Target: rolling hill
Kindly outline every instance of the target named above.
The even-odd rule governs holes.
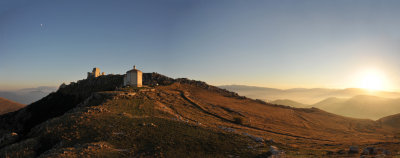
[[[318,103],[313,105],[312,106],[326,111],[345,116],[359,118],[369,118],[375,120],[387,116],[395,114],[400,113],[400,99],[395,99],[385,98],[374,96],[359,95],[361,96],[356,96],[349,99],[329,98]]]
[[[361,95],[350,98],[338,98],[334,97],[325,99],[315,104],[311,105],[307,105],[296,102],[288,99],[284,100],[278,100],[270,102],[272,104],[286,105],[287,106],[302,108],[309,108],[313,107],[317,108],[333,113],[349,117],[371,119],[376,120],[383,117],[400,113],[400,99],[385,98],[374,96]]]
[[[372,92],[361,89],[349,88],[351,89],[300,89],[302,88],[284,90],[268,88],[247,86],[231,85],[227,86],[220,86],[218,87],[230,90],[251,98],[265,100],[270,103],[295,107],[300,108],[308,108],[315,107],[332,113],[349,117],[371,119],[376,120],[383,117],[395,114],[400,113],[400,94],[396,92],[387,92],[383,91],[379,92]]]
[[[378,120],[378,122],[382,123],[384,125],[394,128],[400,129],[400,113],[398,114],[387,116]],[[400,138],[400,135],[399,136]]]
[[[287,99],[279,99],[277,100],[276,100],[269,102],[268,103],[280,105],[284,105],[298,108],[306,108],[311,106],[309,105],[308,105],[297,102]]]
[[[24,107],[24,105],[19,103],[14,102],[7,99],[3,98],[0,97],[0,115],[11,112],[16,111]]]
[[[396,129],[384,127],[380,122],[363,119],[357,119],[340,116],[314,108],[296,108],[268,103],[243,97],[235,93],[209,85],[203,82],[186,79],[174,79],[155,73],[144,73],[143,80],[148,87],[138,88],[119,88],[122,84],[123,75],[108,75],[80,81],[66,86],[36,102],[18,111],[0,116],[0,157],[266,157],[272,154],[286,155],[290,157],[334,157],[353,156],[361,154],[348,155],[347,152],[338,152],[353,146],[379,148],[392,151],[390,155],[395,155],[400,149],[399,143],[400,139],[394,136],[400,131]]]

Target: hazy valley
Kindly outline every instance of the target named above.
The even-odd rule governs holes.
[[[245,86],[232,85],[228,86],[218,86],[235,92],[241,95],[256,99],[260,99],[273,104],[285,105],[300,108],[309,108],[314,107],[333,113],[349,117],[371,119],[376,120],[383,117],[400,113],[400,93],[396,92],[389,92],[381,91],[373,92],[361,89],[319,89],[292,89],[284,90],[269,88]]]
[[[10,90],[6,91],[4,90],[0,90],[0,97],[9,99],[10,100],[23,104],[30,104],[48,95],[48,94],[57,90],[57,87],[41,86],[42,87],[33,88],[29,88],[17,90]]]

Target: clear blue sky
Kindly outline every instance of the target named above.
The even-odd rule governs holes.
[[[179,1],[157,0],[105,0],[1,0],[0,5],[0,90],[42,86],[57,86],[63,82],[67,83],[85,78],[87,72],[96,66],[106,73],[123,74],[135,64],[144,72],[157,72],[173,77],[184,77],[205,81],[214,85],[241,84],[281,88],[302,87],[308,88],[317,87],[337,88],[356,87],[357,74],[367,69],[377,69],[383,73],[391,90],[400,90],[400,1],[338,0],[291,0],[262,1],[226,0],[185,0]]]

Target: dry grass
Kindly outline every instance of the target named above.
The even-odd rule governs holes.
[[[0,150],[0,157],[21,157],[20,153],[28,153],[21,156],[24,157],[132,157],[225,157],[228,155],[244,157],[253,157],[262,153],[264,148],[256,149],[257,144],[248,137],[193,124],[178,119],[173,115],[162,110],[157,110],[154,102],[144,98],[144,96],[138,96],[135,98],[116,98],[104,102],[99,105],[94,105],[90,102],[88,103],[89,107],[85,106],[76,108],[59,117],[47,121],[32,129],[28,136],[36,142],[29,144],[29,140],[16,143]],[[254,146],[254,148],[248,148],[248,146]]]
[[[175,102],[180,99],[180,103],[173,106],[178,111],[182,117],[191,118],[194,122],[199,121],[208,126],[219,125],[235,128],[238,133],[245,132],[268,139],[272,139],[279,144],[281,147],[291,151],[295,155],[312,153],[317,155],[324,154],[328,151],[336,151],[342,149],[346,150],[353,145],[357,145],[362,147],[369,146],[382,147],[395,153],[400,150],[399,139],[394,135],[397,133],[390,128],[383,127],[377,122],[370,120],[349,118],[333,114],[317,109],[301,109],[262,103],[253,100],[233,97],[226,97],[218,93],[191,85],[175,84],[158,88],[159,93],[174,94]],[[194,106],[182,99],[181,94],[183,94],[197,104]],[[244,120],[242,125],[234,123],[239,113]],[[200,106],[205,112],[199,110],[195,113],[195,106]],[[209,116],[205,119],[204,120],[204,116]],[[157,98],[162,100],[166,98]]]
[[[274,145],[284,150],[289,157],[343,157],[355,155],[339,155],[334,152],[343,149],[347,150],[351,146],[356,145],[361,149],[368,146],[387,149],[395,156],[400,149],[398,134],[395,129],[383,127],[375,121],[349,118],[332,114],[316,109],[300,109],[268,104],[262,102],[249,99],[190,84],[174,83],[169,85],[155,87],[155,91],[145,91],[139,92],[134,96],[123,96],[102,98],[89,101],[84,105],[76,107],[63,115],[49,120],[33,128],[22,141],[0,149],[0,156],[19,157],[21,153],[25,157],[80,157],[84,156],[97,157],[225,157],[229,156],[254,157],[264,153],[269,149],[269,145]],[[332,151],[334,155],[327,155],[327,151]],[[108,95],[118,94],[107,92]],[[256,142],[263,138],[263,142]]]

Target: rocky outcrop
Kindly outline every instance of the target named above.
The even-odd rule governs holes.
[[[264,142],[264,139],[260,137],[254,136],[247,133],[244,133],[242,134],[249,137],[256,142],[260,143]]]
[[[269,146],[269,147],[268,151],[258,156],[258,157],[262,158],[260,157],[265,158],[286,158],[286,155],[284,151],[280,150],[279,149],[278,147],[274,146]]]
[[[57,91],[52,93],[36,102],[31,104],[20,110],[16,112],[6,114],[0,116],[0,130],[11,130],[23,135],[29,132],[31,128],[47,120],[61,115],[73,108],[84,101],[94,93],[102,91],[109,91],[113,90],[117,87],[121,86],[123,82],[123,75],[106,75],[100,77],[81,80],[77,82],[73,82],[68,85],[60,87]]]
[[[143,84],[146,85],[150,86],[165,85],[170,85],[174,83],[188,84],[194,86],[213,91],[215,91],[228,97],[246,98],[247,97],[239,96],[237,93],[233,92],[213,86],[210,85],[205,82],[187,79],[188,78],[182,78],[174,79],[154,72],[152,73],[144,73],[143,76]]]
[[[165,85],[169,85],[175,82],[175,80],[174,79],[157,73],[153,72],[154,73],[143,73],[142,80],[143,78],[143,84],[146,85],[150,86]]]
[[[116,89],[117,88],[122,86],[123,82],[123,75],[107,75],[103,76],[100,76],[95,78],[91,78],[83,80],[80,80],[75,83],[76,82],[73,82],[68,85],[61,88],[56,92],[58,93],[74,95],[81,98],[85,98],[89,97],[92,93],[102,91],[111,91]]]
[[[6,134],[1,137],[0,138],[0,148],[9,144],[11,144],[17,141],[19,137],[17,133],[13,132]]]

